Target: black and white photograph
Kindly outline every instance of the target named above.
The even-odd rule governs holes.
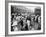
[[[11,31],[24,31],[37,30],[41,30],[41,8],[39,7],[29,6],[31,7],[19,6],[14,6],[16,5],[12,6],[11,4]]]
[[[26,33],[24,34],[29,33],[38,33],[43,32],[43,21],[40,20],[43,20],[43,5],[41,4],[34,4],[22,3],[9,3],[8,6],[8,21],[9,19],[8,25],[9,23],[8,28],[9,34],[21,34]],[[25,31],[25,32],[24,33],[24,31]]]

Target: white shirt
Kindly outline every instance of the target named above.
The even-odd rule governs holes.
[[[16,27],[15,26],[14,31],[18,31],[18,28]]]
[[[27,21],[28,27],[30,25],[30,21],[28,19]]]
[[[13,22],[13,23],[12,27],[13,26],[17,25],[17,21]]]

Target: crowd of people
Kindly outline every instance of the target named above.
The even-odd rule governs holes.
[[[11,17],[13,18],[11,19],[12,21],[11,22],[12,26],[11,24],[12,30],[13,31],[22,31],[35,30],[40,30],[41,28],[41,16],[39,15],[28,15],[30,14],[26,15],[18,14],[17,16],[17,14]]]

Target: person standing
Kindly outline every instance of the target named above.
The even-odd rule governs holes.
[[[31,17],[29,16],[27,16],[27,17],[26,21],[27,19],[28,30],[30,30],[31,21]]]

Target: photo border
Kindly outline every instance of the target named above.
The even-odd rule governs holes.
[[[25,35],[34,35],[41,34],[45,34],[45,3],[43,2],[31,2],[19,1],[12,1],[6,0],[5,3],[5,36],[18,36],[22,35],[20,36]],[[43,16],[43,33],[38,33],[26,34],[19,34],[9,35],[8,32],[8,3],[24,3],[35,4],[42,4],[43,6],[43,13],[44,11]]]

